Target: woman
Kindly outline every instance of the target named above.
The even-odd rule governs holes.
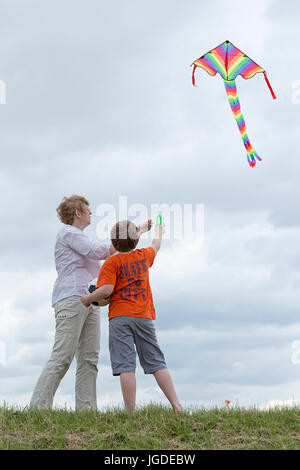
[[[89,202],[82,196],[74,195],[68,198],[64,198],[57,210],[58,215],[64,226],[57,234],[55,248],[55,262],[58,275],[53,289],[52,302],[55,311],[56,325],[56,331],[54,344],[51,356],[38,380],[31,399],[30,406],[45,408],[52,406],[54,395],[60,382],[64,376],[76,354],[77,363],[75,392],[77,409],[96,408],[96,383],[100,338],[100,317],[97,307],[82,308],[80,297],[85,291],[89,281],[98,275],[99,267],[99,260],[104,259],[114,252],[113,248],[96,241],[90,241],[83,231],[90,223],[91,212],[89,208]]]
[[[53,289],[52,302],[55,311],[56,325],[55,340],[50,360],[46,364],[36,385],[30,403],[30,407],[47,408],[52,406],[54,396],[60,382],[66,373],[75,355],[77,361],[75,391],[76,409],[96,409],[97,405],[96,390],[97,367],[100,347],[100,321],[99,308],[92,305],[87,308],[80,301],[80,297],[85,293],[88,282],[97,276],[99,272],[99,260],[105,259],[116,251],[112,246],[91,240],[82,232],[90,223],[91,213],[88,202],[83,196],[74,195],[63,199],[57,210],[58,215],[64,226],[57,234],[55,248],[55,262],[58,275]],[[140,227],[141,233],[143,230],[147,223]]]

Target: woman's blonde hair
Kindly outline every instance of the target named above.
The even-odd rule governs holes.
[[[89,206],[89,203],[85,197],[77,195],[73,195],[70,197],[64,197],[60,204],[56,210],[59,218],[61,222],[67,225],[72,225],[74,218],[76,210],[82,212],[85,205]]]

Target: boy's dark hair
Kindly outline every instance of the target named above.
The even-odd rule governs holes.
[[[115,249],[120,252],[127,252],[135,249],[138,243],[140,234],[137,226],[132,222],[128,220],[124,220],[116,223],[113,227],[111,231],[111,241]]]

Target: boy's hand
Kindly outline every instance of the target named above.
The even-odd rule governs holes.
[[[149,220],[145,222],[138,227],[139,234],[142,234],[148,231],[152,228],[153,224],[152,220],[151,219],[147,219]]]
[[[155,233],[156,237],[161,237],[165,232],[165,224],[161,224],[163,225],[156,225],[155,228]]]
[[[85,307],[89,307],[91,304],[91,302],[89,300],[89,295],[85,295],[80,298],[80,299],[82,303]]]

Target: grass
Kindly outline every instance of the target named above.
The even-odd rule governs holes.
[[[108,409],[102,412],[88,411],[75,412],[64,409],[52,410],[21,409],[0,407],[0,449],[75,449],[106,449],[113,450],[128,449],[183,450],[206,449],[264,449],[275,450],[282,449],[291,450],[300,449],[300,407],[267,410],[231,408],[197,409],[179,414],[164,406],[151,405],[139,409],[133,414],[118,408]]]

